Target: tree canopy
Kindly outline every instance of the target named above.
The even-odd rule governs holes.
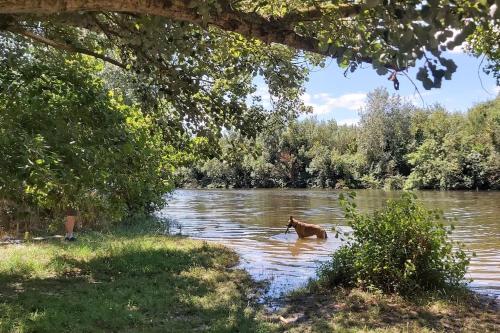
[[[174,168],[200,153],[209,155],[219,148],[209,140],[230,132],[234,139],[220,141],[223,160],[211,159],[196,173],[237,186],[306,186],[312,182],[320,186],[363,186],[390,178],[400,186],[404,176],[413,188],[496,188],[498,181],[489,171],[498,169],[498,154],[486,136],[484,150],[464,138],[463,150],[454,138],[425,135],[423,144],[412,136],[412,126],[427,115],[413,118],[413,108],[386,93],[370,100],[374,111],[364,113],[360,131],[331,124],[323,125],[293,123],[297,115],[309,109],[301,98],[311,65],[320,67],[332,58],[348,73],[367,66],[391,80],[397,90],[401,76],[409,77],[408,68],[419,67],[416,77],[426,89],[439,88],[444,80],[450,80],[457,67],[445,52],[467,41],[471,54],[486,55],[489,63],[485,70],[499,77],[498,55],[500,10],[498,1],[440,0],[401,1],[389,0],[279,0],[56,0],[0,1],[0,152],[5,156],[0,173],[0,198],[23,206],[54,212],[81,202],[89,202],[88,207],[105,207],[104,212],[114,219],[139,211],[149,211],[163,203],[161,195],[172,187]],[[448,174],[425,177],[449,151],[457,151],[446,165]],[[269,88],[270,106],[256,93],[259,80]],[[268,124],[272,124],[276,135],[255,136]],[[449,178],[463,171],[469,178]],[[311,139],[306,134],[316,132],[319,139]],[[441,121],[439,113],[427,116]],[[452,117],[442,116],[453,127]],[[481,137],[474,130],[471,138]],[[467,152],[467,160],[459,158]]]
[[[390,0],[336,0],[332,1],[294,0],[196,0],[112,1],[64,0],[58,1],[33,0],[29,1],[0,1],[0,29],[64,50],[91,54],[123,68],[134,68],[149,75],[154,71],[156,84],[162,86],[184,104],[201,103],[196,99],[188,103],[183,96],[189,92],[201,93],[200,99],[214,98],[214,94],[205,93],[207,89],[217,87],[218,98],[231,98],[230,93],[239,87],[230,86],[249,73],[262,73],[271,83],[279,79],[270,72],[265,72],[270,67],[282,76],[287,68],[284,63],[292,58],[302,57],[304,51],[334,58],[341,66],[353,71],[364,64],[369,64],[381,75],[387,75],[398,87],[398,76],[421,60],[417,78],[426,90],[440,87],[443,79],[449,80],[456,69],[455,63],[442,54],[479,33],[483,36],[498,35],[500,12],[498,1],[490,0],[473,1],[427,0],[400,1]],[[496,56],[487,49],[498,48],[498,38],[482,38],[475,51]],[[288,85],[300,81],[300,77],[292,76],[291,80],[285,75]],[[222,89],[218,80],[222,78],[231,89]],[[279,49],[274,44],[282,44],[298,51]],[[269,49],[262,44],[272,45]]]
[[[144,115],[137,105],[124,103],[120,91],[106,89],[105,83],[99,76],[103,64],[88,56],[76,54],[67,56],[41,49],[1,44],[3,51],[8,51],[18,56],[10,62],[0,60],[0,153],[3,159],[0,165],[0,228],[11,220],[43,222],[56,218],[62,214],[70,207],[78,210],[86,221],[94,223],[111,223],[133,214],[148,213],[164,204],[163,195],[172,189],[172,168],[184,155],[163,141],[161,130],[150,116]]]

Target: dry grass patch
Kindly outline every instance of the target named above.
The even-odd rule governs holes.
[[[296,322],[284,326],[282,331],[291,332],[479,332],[498,332],[500,328],[500,314],[498,306],[494,301],[478,295],[463,289],[459,289],[449,294],[440,294],[436,293],[415,297],[410,299],[395,295],[387,295],[377,292],[369,292],[356,289],[349,290],[345,289],[326,290],[315,285],[306,290],[298,291],[289,297],[286,307],[278,314],[286,318],[302,314]]]

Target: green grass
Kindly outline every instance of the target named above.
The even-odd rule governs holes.
[[[358,290],[325,290],[317,283],[312,283],[308,289],[300,290],[291,294],[280,313],[268,314],[255,306],[251,295],[257,291],[255,285],[244,271],[229,268],[237,264],[238,256],[225,247],[185,238],[163,236],[144,233],[140,228],[115,230],[111,233],[84,233],[75,244],[57,241],[0,247],[0,332],[263,332],[464,332],[500,332],[499,311],[472,293],[464,291],[445,295],[433,294],[411,299]],[[279,315],[289,319],[296,314],[303,314],[296,323],[280,324]]]
[[[253,285],[245,272],[228,268],[238,263],[237,254],[224,247],[184,238],[127,233],[104,234],[88,233],[81,236],[76,243],[53,242],[0,247],[0,332],[178,332],[246,332],[267,331],[265,324],[258,321],[247,297]]]

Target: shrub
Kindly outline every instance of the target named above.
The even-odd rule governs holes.
[[[164,204],[163,195],[172,188],[171,175],[176,156],[174,149],[163,142],[163,134],[150,116],[144,115],[137,106],[126,104],[120,94],[108,90],[99,75],[102,70],[102,64],[89,57],[79,55],[47,54],[34,49],[29,56],[17,59],[0,59],[0,154],[3,158],[0,169],[0,198],[7,209],[5,214],[0,211],[0,223],[9,228],[12,220],[26,225],[25,229],[33,229],[33,224],[46,229],[50,220],[61,226],[61,218],[68,207],[76,208],[85,224],[102,225],[118,221],[129,215],[148,213]]]
[[[354,280],[355,273],[354,262],[354,253],[355,251],[354,246],[342,246],[335,252],[330,261],[320,266],[319,273],[319,283],[328,285],[329,286],[335,286],[340,285],[346,287],[352,287],[355,285]]]
[[[347,243],[334,253],[331,261],[321,267],[319,273],[320,281],[331,286],[335,285],[367,287],[374,287],[386,292],[397,292],[402,294],[420,291],[443,288],[462,284],[469,263],[469,259],[462,244],[453,243],[448,237],[453,227],[448,228],[444,226],[442,213],[427,209],[417,200],[414,194],[404,193],[400,199],[390,200],[384,208],[371,214],[361,214],[356,209],[353,192],[348,198],[341,197],[341,203],[350,226],[354,230],[347,237]]]
[[[403,189],[406,178],[404,176],[400,175],[393,175],[395,176],[390,176],[384,180],[384,190],[399,190]]]
[[[377,189],[381,187],[381,182],[377,179],[371,174],[367,174],[369,175],[365,175],[360,179],[361,183],[361,188],[370,189]]]

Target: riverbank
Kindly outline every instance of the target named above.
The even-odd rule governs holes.
[[[91,232],[81,234],[77,242],[71,243],[55,240],[34,244],[9,245],[0,247],[0,332],[194,332],[266,331],[265,324],[256,321],[256,311],[251,306],[255,286],[245,271],[230,268],[238,262],[238,256],[232,251],[222,246],[186,238],[136,233],[120,230],[107,234]]]
[[[366,332],[370,331],[391,332],[407,331],[412,332],[441,331],[494,332],[500,328],[498,312],[493,305],[471,293],[444,295],[409,301],[397,297],[359,291],[323,290],[317,286],[295,292],[284,300],[283,308],[276,313],[267,313],[255,302],[259,289],[245,271],[231,268],[239,261],[236,253],[221,245],[186,238],[140,233],[120,229],[111,233],[84,232],[75,244],[56,241],[0,246],[0,332],[101,332],[118,331],[141,332],[324,332],[332,331],[347,332]]]
[[[387,295],[377,292],[368,292],[357,289],[347,290],[343,289],[329,290],[324,289],[313,282],[307,287],[293,292],[283,302],[284,307],[268,320],[279,320],[283,322],[283,330],[292,333],[323,332],[460,332],[498,332],[500,328],[500,310],[499,305],[495,300],[475,293],[465,288],[446,293],[433,293],[426,295],[415,296],[411,299],[406,299],[396,295]]]

